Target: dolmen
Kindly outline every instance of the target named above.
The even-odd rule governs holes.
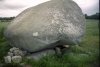
[[[52,0],[45,2],[33,7],[31,7],[25,10],[16,17],[8,26],[4,33],[6,38],[7,38],[9,42],[12,47],[16,47],[20,49],[24,50],[30,53],[33,58],[37,59],[43,56],[46,56],[50,54],[54,54],[60,51],[64,48],[69,48],[70,46],[77,45],[81,42],[82,37],[84,36],[85,28],[85,19],[81,9],[80,8],[74,1],[70,0]]]

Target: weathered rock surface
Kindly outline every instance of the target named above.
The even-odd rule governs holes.
[[[4,56],[5,63],[11,63],[11,56],[6,56],[5,58]]]
[[[13,56],[12,58],[12,62],[15,63],[20,63],[22,61],[22,57],[20,56]]]
[[[8,56],[12,56],[10,57],[15,56],[25,56],[26,52],[27,51],[23,51],[18,48],[14,47],[10,49],[8,53]]]
[[[25,57],[28,59],[33,59],[37,61],[43,57],[51,55],[54,55],[55,53],[55,51],[53,50],[48,50],[44,51],[38,52],[31,54],[30,54]]]
[[[20,63],[21,62],[23,57],[27,54],[27,52],[25,53],[26,52],[21,50],[18,48],[15,47],[11,48],[8,52],[7,56],[4,57],[5,63],[13,63],[11,62],[16,63]]]
[[[70,0],[52,0],[41,4],[34,7],[29,8],[24,11],[15,18],[7,28],[5,32],[5,36],[7,37],[11,44],[13,46],[26,50],[30,52],[34,52],[41,49],[41,50],[45,48],[52,48],[58,45],[68,45],[77,44],[81,39],[84,34],[85,24],[85,20],[81,10],[78,6],[77,4]],[[56,44],[59,40],[61,42],[58,44]],[[53,42],[54,44],[52,44]]]

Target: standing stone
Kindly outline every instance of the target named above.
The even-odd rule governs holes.
[[[4,56],[5,63],[11,63],[11,56],[6,56],[5,58]]]
[[[12,46],[20,48],[26,50],[30,52],[33,52],[47,48],[53,48],[58,45],[71,45],[78,44],[81,40],[84,34],[85,24],[85,19],[81,10],[77,4],[71,0],[52,0],[38,5],[34,7],[29,8],[24,11],[20,14],[10,23],[5,32],[5,36],[7,37],[10,42]],[[58,42],[59,40],[61,44],[56,44]],[[55,44],[51,44],[54,43],[56,43]]]
[[[20,56],[13,56],[12,58],[12,62],[15,63],[20,63],[22,61],[22,57]]]

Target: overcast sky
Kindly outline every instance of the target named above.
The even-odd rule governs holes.
[[[0,0],[0,17],[11,17],[16,16],[20,13],[27,8],[38,5],[39,4],[43,2],[50,1],[48,0]],[[99,0],[72,0],[74,1],[80,6],[84,14],[86,14],[91,15],[97,13],[95,12],[99,12]]]

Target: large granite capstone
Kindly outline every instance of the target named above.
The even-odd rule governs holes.
[[[58,45],[74,45],[79,43],[84,34],[85,24],[85,19],[81,10],[78,5],[74,2],[70,0],[52,0],[38,5],[34,7],[29,8],[24,11],[15,18],[9,25],[5,31],[5,35],[11,44],[12,46],[20,48],[26,50],[30,52],[33,52],[47,48],[52,48],[57,46]]]

